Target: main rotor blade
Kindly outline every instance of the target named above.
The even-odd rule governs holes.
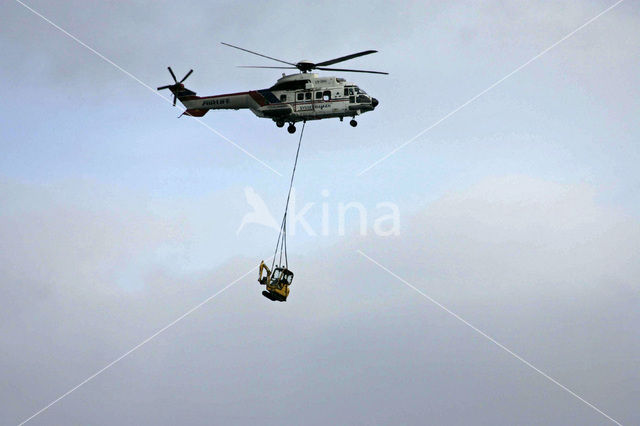
[[[223,42],[221,42],[221,44],[234,48],[253,54],[259,56],[279,62],[294,66],[295,66],[295,64],[271,57],[255,52],[236,46]]]
[[[193,71],[193,69],[191,69],[183,78],[179,83],[183,83],[189,76]]]
[[[326,61],[314,64],[317,66],[323,66],[330,65],[352,59],[357,57],[375,53],[378,52],[375,50],[366,50],[368,51],[364,51],[341,57]]]
[[[387,75],[390,73],[385,72],[373,71],[365,70],[345,69],[331,68],[321,67],[317,67],[317,69],[322,70],[332,71],[351,72],[365,73],[380,74]]]
[[[173,105],[175,108],[176,102],[176,96],[174,93],[173,101]]]
[[[174,85],[166,85],[164,86],[158,87],[157,90],[161,90],[169,88],[173,86]]]
[[[239,68],[258,68],[277,69],[297,69],[297,67],[291,66],[292,67],[276,66],[236,66]]]
[[[171,68],[172,67],[168,67],[168,69],[171,75],[176,83],[178,82],[176,77],[174,73]]]

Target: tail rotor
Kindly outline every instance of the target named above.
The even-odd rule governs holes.
[[[157,90],[161,90],[168,89],[173,93],[173,106],[176,106],[177,92],[184,89],[184,85],[183,82],[194,72],[192,68],[179,82],[177,79],[171,67],[167,67],[174,81],[174,84],[167,85],[163,86],[157,88]]]

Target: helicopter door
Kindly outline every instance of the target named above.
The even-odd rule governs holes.
[[[304,92],[305,96],[305,103],[307,104],[306,107],[305,111],[309,111],[312,112],[314,108],[313,101],[313,92],[309,90],[308,90]]]
[[[345,88],[344,89],[344,94],[345,98],[347,95],[349,98],[349,103],[355,103],[356,98],[355,97],[354,87],[347,87]]]
[[[322,91],[315,91],[314,94],[314,110],[317,114],[322,108],[323,99],[322,95]]]
[[[325,114],[329,113],[333,110],[333,106],[331,103],[332,95],[331,90],[319,90],[315,92],[314,99],[314,111],[318,114]]]

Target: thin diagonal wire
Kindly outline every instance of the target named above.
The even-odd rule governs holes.
[[[111,60],[64,29],[31,7],[20,0],[14,0],[19,4],[57,29],[67,36],[99,57],[140,84],[165,101],[172,104],[171,100],[166,98],[153,88]],[[201,119],[197,117],[192,117],[199,123],[223,139],[248,156],[261,164],[282,178],[282,174],[254,155],[238,144],[234,142],[209,125]]]
[[[620,4],[626,0],[619,0],[593,17],[551,45],[546,48],[530,59],[468,100],[420,132],[410,139],[395,148],[387,154],[374,162],[364,169],[359,172],[356,176],[360,176],[387,159],[411,143],[424,134],[437,126],[497,86],[563,42]]]
[[[137,350],[141,347],[155,338],[197,310],[234,285],[256,269],[255,267],[250,270],[200,303],[189,310],[139,343],[123,354],[73,387],[20,423],[19,426],[23,425],[42,413],[75,391]]]
[[[585,399],[538,368],[525,359],[508,348],[448,308],[422,291],[387,268],[360,250],[355,250],[361,255],[415,291],[434,304],[439,307],[470,328],[502,349],[506,352],[520,361],[556,385],[570,394],[614,423],[621,426],[621,423],[616,420]]]

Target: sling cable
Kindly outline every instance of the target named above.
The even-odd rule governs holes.
[[[266,291],[261,292],[264,296],[273,301],[285,302],[290,292],[289,287],[292,282],[294,274],[288,267],[286,233],[287,215],[290,197],[299,155],[303,135],[306,122],[305,120],[302,127],[291,176],[290,185],[286,201],[284,213],[273,257],[271,269],[262,260],[259,267],[259,273],[258,282],[262,285],[266,285]]]

